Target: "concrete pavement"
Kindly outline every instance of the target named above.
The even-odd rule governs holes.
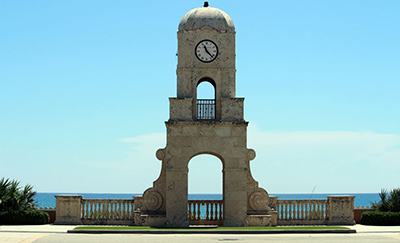
[[[27,243],[33,242],[38,239],[55,234],[65,234],[68,230],[72,229],[77,226],[52,225],[42,225],[12,226],[0,226],[0,243],[14,243],[18,242]]]
[[[0,242],[5,243],[11,242],[14,243],[18,242],[25,243],[75,242],[141,242],[185,242],[218,242],[222,241],[259,242],[353,242],[384,242],[388,243],[393,242],[400,242],[400,226],[368,226],[362,225],[346,226],[357,231],[357,234],[276,234],[260,235],[238,234],[194,234],[190,235],[176,234],[165,235],[145,234],[102,234],[98,235],[90,234],[67,234],[66,231],[72,229],[76,226],[50,225],[40,225],[38,226],[0,226]]]

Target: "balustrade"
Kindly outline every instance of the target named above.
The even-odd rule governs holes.
[[[82,219],[87,220],[133,220],[134,200],[124,199],[82,199],[81,208],[81,215]]]
[[[215,119],[215,100],[213,99],[197,99],[197,119],[206,120]]]
[[[222,225],[223,221],[223,200],[188,200],[188,217],[190,224],[205,225],[209,224],[213,224]]]
[[[328,213],[329,211],[327,205],[327,200],[321,199],[323,200],[277,200],[278,222],[278,224],[307,224],[307,222],[314,223],[318,221],[324,222],[328,220],[329,215]]]

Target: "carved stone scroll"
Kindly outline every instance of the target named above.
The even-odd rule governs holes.
[[[157,159],[162,161],[163,160],[165,156],[165,152],[163,151],[166,149],[159,149],[156,151],[156,155]]]
[[[247,157],[249,161],[253,160],[256,156],[256,154],[255,150],[251,149],[247,149]]]
[[[269,195],[268,194],[264,189],[260,188],[258,190],[252,193],[249,197],[249,204],[251,209],[255,211],[264,211],[269,210],[268,203],[269,199]]]
[[[143,195],[143,204],[146,208],[147,210],[152,211],[156,211],[162,206],[163,200],[161,194],[153,189],[154,188],[150,188],[146,190]]]

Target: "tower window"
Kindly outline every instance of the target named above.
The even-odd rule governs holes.
[[[201,79],[197,87],[197,119],[204,120],[210,120],[215,119],[215,90],[214,81],[210,79]]]
[[[197,118],[200,119],[215,119],[215,99],[197,99]]]

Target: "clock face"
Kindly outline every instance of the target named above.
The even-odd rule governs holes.
[[[197,58],[201,61],[206,63],[211,62],[216,59],[216,58],[218,55],[218,48],[216,44],[213,41],[209,40],[202,40],[196,45],[195,52]]]

